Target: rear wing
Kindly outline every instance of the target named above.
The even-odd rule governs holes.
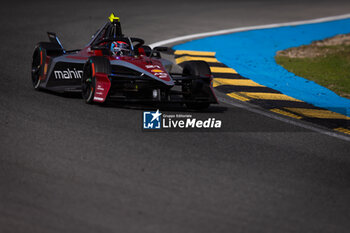
[[[64,48],[63,47],[56,34],[56,33],[51,32],[47,32],[50,42],[58,46],[59,47],[65,52]]]

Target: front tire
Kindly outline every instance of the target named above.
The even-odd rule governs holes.
[[[210,79],[196,79],[188,82],[183,85],[182,89],[184,93],[188,93],[188,95],[184,95],[185,99],[192,100],[196,96],[203,96],[203,92],[206,95],[210,95]],[[211,77],[211,71],[209,66],[206,62],[202,61],[189,61],[182,64],[183,68],[183,76],[206,77]],[[207,109],[211,104],[207,102],[189,102],[185,104],[187,108],[195,110],[200,110]]]
[[[111,70],[110,63],[108,59],[106,57],[94,56],[95,57],[90,57],[88,61],[85,64],[83,70],[83,76],[81,80],[82,92],[82,96],[87,104],[91,104],[95,103],[93,101],[96,88],[96,81],[95,74],[98,73],[104,73],[108,75],[110,74]]]
[[[92,72],[92,63],[88,62],[87,62],[84,67],[83,72],[82,83],[82,96],[86,103],[88,104],[92,104],[95,91],[95,77],[93,77]]]

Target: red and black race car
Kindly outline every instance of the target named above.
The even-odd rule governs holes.
[[[145,44],[143,39],[131,37],[125,37],[122,32],[119,18],[111,14],[108,22],[93,35],[92,39],[85,48],[79,50],[65,51],[55,33],[48,32],[50,42],[41,42],[36,45],[33,55],[32,68],[32,81],[35,89],[45,89],[60,93],[69,92],[81,92],[85,102],[90,104],[95,102],[100,103],[110,100],[137,102],[169,102],[184,103],[188,108],[197,109],[207,108],[212,103],[218,103],[212,88],[212,77],[210,69],[207,63],[203,61],[189,61],[181,64],[182,72],[171,73],[169,69],[173,63],[161,57],[160,53],[174,53],[170,48],[160,47],[151,48]]]

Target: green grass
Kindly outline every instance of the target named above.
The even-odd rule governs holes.
[[[279,64],[289,71],[301,77],[314,81],[319,84],[327,88],[344,97],[350,98],[350,46],[340,45],[335,46],[323,46],[315,49],[319,52],[321,52],[322,56],[301,58],[291,58],[284,55],[282,56],[278,54],[275,58],[277,63]]]

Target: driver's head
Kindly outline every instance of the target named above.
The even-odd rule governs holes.
[[[130,53],[129,46],[128,44],[122,41],[116,41],[111,43],[111,52],[115,55],[119,56],[124,55],[128,55]]]

